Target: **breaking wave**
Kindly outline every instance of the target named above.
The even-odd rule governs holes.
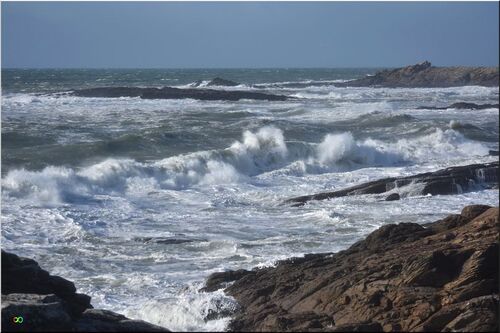
[[[413,139],[401,139],[391,143],[370,139],[362,141],[356,140],[350,132],[326,135],[321,143],[293,142],[286,142],[282,131],[274,127],[263,127],[255,132],[245,131],[241,141],[236,141],[226,149],[205,151],[179,155],[148,163],[143,163],[130,159],[117,159],[109,158],[99,163],[77,169],[59,166],[51,166],[39,171],[31,171],[20,169],[10,171],[3,180],[2,191],[9,196],[32,198],[45,204],[57,204],[63,202],[77,202],[83,198],[90,198],[96,195],[106,195],[144,193],[160,189],[181,190],[196,186],[211,185],[244,182],[252,182],[252,177],[265,173],[299,166],[297,175],[343,171],[372,166],[387,166],[429,161],[436,158],[453,159],[488,154],[488,148],[480,143],[473,142],[454,130],[437,130],[431,134]]]

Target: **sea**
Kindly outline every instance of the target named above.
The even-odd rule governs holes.
[[[384,224],[404,222],[427,223],[461,211],[466,204],[498,205],[499,191],[494,189],[450,195],[423,196],[418,188],[405,192],[399,201],[385,201],[381,195],[352,196],[312,202],[298,208],[282,203],[292,197],[335,190],[384,177],[412,175],[453,166],[496,161],[498,156],[489,156],[489,150],[499,150],[499,109],[470,110],[418,108],[424,106],[446,106],[456,102],[499,103],[499,87],[468,86],[449,88],[368,88],[338,87],[334,84],[376,73],[377,69],[269,69],[3,69],[1,109],[1,248],[37,260],[43,269],[74,282],[79,292],[91,295],[94,308],[103,308],[179,331],[221,331],[227,326],[231,316],[213,315],[237,310],[236,302],[220,290],[212,293],[199,292],[208,276],[214,272],[272,266],[280,260],[309,253],[335,252],[345,249]],[[295,97],[285,101],[202,101],[190,99],[150,100],[135,98],[87,98],[61,93],[83,88],[116,86],[188,88],[201,79],[200,90],[215,76],[235,81],[240,85],[213,89],[254,91]]]

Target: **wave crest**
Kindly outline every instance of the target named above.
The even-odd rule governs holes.
[[[206,151],[174,156],[150,163],[143,163],[128,159],[107,159],[99,163],[78,169],[50,166],[40,171],[12,170],[3,179],[2,191],[9,196],[31,198],[49,205],[64,202],[76,202],[84,198],[88,199],[100,194],[104,195],[146,193],[159,189],[180,190],[195,186],[245,182],[251,182],[251,177],[268,172],[285,172],[299,175],[343,171],[372,166],[387,166],[415,162],[424,162],[438,158],[453,159],[488,154],[488,148],[481,143],[468,140],[460,133],[450,129],[444,131],[439,129],[430,134],[411,139],[401,139],[391,143],[370,139],[358,142],[350,132],[326,135],[321,143],[286,142],[282,131],[274,127],[263,127],[255,132],[245,131],[241,141],[236,141],[226,149]]]

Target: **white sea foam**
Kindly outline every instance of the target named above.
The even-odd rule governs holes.
[[[264,127],[255,132],[244,131],[242,141],[236,141],[228,148],[221,150],[203,151],[190,154],[173,156],[153,163],[143,163],[128,159],[115,159],[109,158],[99,163],[79,169],[51,166],[39,171],[29,171],[22,169],[10,171],[3,180],[3,192],[10,196],[31,198],[48,206],[92,196],[98,194],[140,194],[160,189],[180,190],[195,186],[235,183],[250,181],[251,177],[267,172],[273,172],[281,170],[297,175],[342,171],[371,166],[387,166],[417,162],[422,163],[438,158],[450,160],[474,156],[483,156],[488,154],[488,148],[482,144],[467,139],[461,134],[451,129],[445,131],[438,129],[431,134],[411,139],[401,139],[394,142],[387,142],[371,139],[360,141],[356,140],[351,133],[327,134],[321,143],[307,143],[287,145],[282,131],[274,127]]]
[[[181,294],[174,298],[160,299],[141,304],[139,308],[134,308],[126,310],[126,315],[130,317],[148,321],[154,324],[166,327],[173,331],[223,331],[230,319],[230,314],[234,313],[237,308],[237,304],[234,299],[225,295],[222,290],[209,293],[199,292],[192,287],[187,290],[182,291]],[[213,316],[217,319],[206,320],[207,316]]]

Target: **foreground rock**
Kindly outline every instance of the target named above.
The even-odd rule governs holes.
[[[63,278],[51,275],[40,267],[36,261],[18,256],[2,250],[2,331],[9,332],[28,332],[32,331],[41,332],[71,331],[84,332],[169,332],[165,329],[142,321],[128,319],[121,315],[109,311],[93,309],[90,303],[91,298],[87,295],[76,293],[76,289],[73,283]],[[14,323],[12,318],[20,316],[24,318],[22,323]]]
[[[374,75],[343,83],[336,84],[337,86],[356,87],[366,87],[370,86],[387,87],[449,87],[475,85],[492,87],[499,86],[499,67],[433,67],[430,62],[426,61],[415,65],[390,70],[386,70],[378,72]]]
[[[494,187],[498,185],[499,162],[493,162],[484,164],[476,164],[464,166],[452,167],[432,172],[425,173],[404,177],[394,177],[381,179],[374,181],[365,183],[337,191],[320,193],[316,194],[297,197],[286,200],[283,204],[291,204],[294,206],[300,206],[311,200],[322,200],[352,195],[373,194],[382,194],[390,200],[397,200],[395,195],[390,197],[393,194],[398,194],[398,198],[403,196],[419,194],[424,195],[430,194],[435,195],[458,194],[467,191],[471,191]]]
[[[454,103],[448,106],[443,107],[423,106],[416,108],[419,109],[426,109],[437,110],[456,109],[463,109],[480,110],[494,108],[500,108],[500,104],[479,104],[464,102],[457,102],[459,103]]]
[[[287,96],[262,93],[256,92],[230,90],[232,91],[208,89],[192,89],[188,88],[184,89],[170,87],[156,88],[124,87],[101,87],[76,90],[69,94],[81,97],[105,97],[109,98],[128,97],[139,97],[143,99],[186,99],[209,100],[220,100],[235,101],[243,99],[277,101],[284,101],[288,99]]]
[[[498,331],[498,293],[499,209],[487,206],[477,205],[465,207],[459,215],[454,215],[424,226],[413,223],[383,226],[346,250],[333,254],[315,254],[279,262],[276,267],[214,274],[208,279],[206,290],[222,288],[239,302],[240,308],[229,325],[232,331],[328,331],[333,332],[358,331],[460,331],[471,332]]]

